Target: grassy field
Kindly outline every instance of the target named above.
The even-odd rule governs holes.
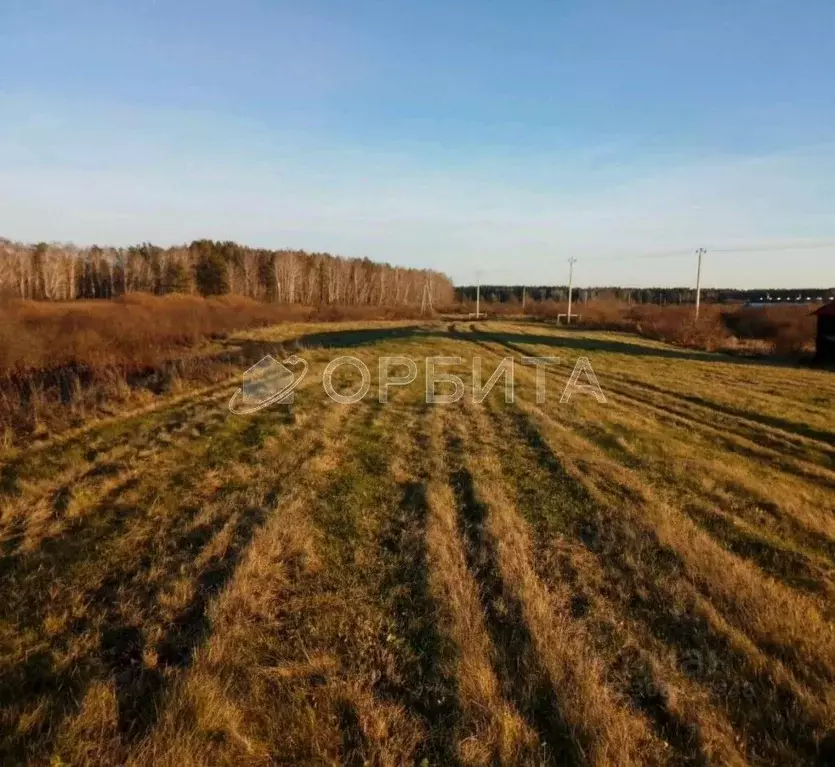
[[[831,373],[688,351],[632,336],[561,330],[536,322],[280,325],[232,337],[254,353],[299,349],[312,368],[291,404],[237,417],[226,408],[238,380],[191,390],[2,454],[0,470],[0,763],[185,765],[200,764],[808,764],[835,761],[835,378]],[[388,355],[461,357],[465,396],[455,404],[425,404],[423,362],[413,385],[390,388],[388,403],[378,402],[377,360]],[[364,359],[373,373],[369,394],[356,405],[336,405],[323,394],[321,376],[326,362],[343,353]],[[471,358],[481,356],[486,379],[502,357],[515,357],[515,403],[505,403],[501,382],[480,405],[471,397]],[[561,405],[562,390],[579,357],[589,357],[609,402],[579,392]],[[547,401],[536,404],[534,367],[518,364],[521,356],[553,356],[562,362],[546,371]],[[337,382],[355,389],[356,379],[343,369]]]

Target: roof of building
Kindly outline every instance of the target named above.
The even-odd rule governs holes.
[[[835,302],[831,302],[821,307],[813,313],[819,316],[835,316]]]

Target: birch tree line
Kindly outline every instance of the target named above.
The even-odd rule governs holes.
[[[183,246],[162,248],[149,243],[123,248],[47,243],[31,245],[0,239],[0,296],[32,300],[67,301],[79,299],[106,299],[141,291],[156,294],[179,293],[210,295],[236,294],[256,300],[282,303],[384,306],[420,305],[427,289],[433,304],[448,304],[453,300],[454,288],[448,277],[435,271],[398,267],[365,259],[339,257],[326,253],[310,253],[300,250],[274,250],[250,248],[228,241],[199,240]]]

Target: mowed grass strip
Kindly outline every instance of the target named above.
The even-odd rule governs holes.
[[[655,493],[627,468],[612,465],[605,456],[582,439],[571,444],[563,435],[561,442],[569,448],[564,465],[581,482],[590,487],[605,488],[604,478],[608,478],[641,501],[640,513],[631,517],[637,530],[656,537],[660,544],[676,554],[687,571],[688,577],[704,589],[727,618],[752,637],[763,650],[792,665],[796,673],[826,689],[835,676],[835,635],[829,622],[822,615],[817,601],[788,587],[767,575],[754,564],[733,554],[673,506],[655,497]],[[547,427],[542,412],[530,411]],[[553,430],[549,430],[545,439],[555,439]]]
[[[717,705],[724,707],[729,700],[736,700],[739,705],[734,713],[740,716],[740,722],[752,717],[764,721],[758,735],[778,753],[791,753],[793,742],[797,747],[793,759],[797,759],[799,754],[816,754],[827,749],[831,704],[827,702],[825,682],[813,674],[811,690],[801,689],[780,661],[769,659],[736,628],[731,627],[713,605],[703,600],[688,582],[689,576],[682,579],[678,576],[671,582],[676,584],[676,591],[659,597],[662,605],[665,601],[685,606],[693,603],[701,615],[688,631],[698,637],[699,625],[706,623],[723,641],[718,643],[712,641],[705,645],[701,640],[692,643],[700,661],[692,664],[685,658],[678,665],[689,672],[708,680],[715,691]],[[595,521],[582,506],[600,507],[609,518],[616,509],[615,520],[630,506],[646,503],[639,486],[635,488],[635,482],[626,480],[631,472],[609,461],[590,461],[591,446],[571,429],[577,417],[576,413],[565,417],[560,407],[554,406],[555,419],[546,418],[550,447],[565,459],[565,465],[574,470],[574,475],[567,475],[558,461],[545,462],[548,472],[561,479],[553,485],[555,491],[576,485],[579,490],[577,515],[585,514],[587,518],[574,534],[586,546],[598,547],[608,539],[612,543],[604,547],[606,568],[624,558],[624,552],[617,548],[619,542],[632,544],[635,534],[647,536],[643,552],[635,551],[636,562],[646,562],[646,566],[662,566],[669,571],[670,558],[663,550],[646,561],[654,545],[655,534],[642,517],[625,516],[624,522],[608,532]],[[774,683],[782,688],[781,697],[787,693],[803,701],[798,707],[807,714],[800,714],[794,706],[788,708],[772,693]],[[518,433],[508,440],[513,463],[519,464]],[[769,581],[761,571],[748,571],[748,576],[758,588]],[[716,741],[716,732],[727,743],[727,727],[720,721],[707,741]],[[742,679],[731,682],[727,678],[728,669],[734,665],[742,675]],[[729,663],[729,668],[718,668],[722,654],[740,663]],[[753,699],[773,701],[762,710],[752,704]],[[795,672],[805,676],[805,663],[792,663]],[[634,597],[626,593],[628,607],[634,610]],[[667,635],[665,640],[680,644],[680,637]],[[751,753],[756,754],[763,745],[754,742]],[[729,642],[733,655],[722,649],[722,644]],[[793,637],[786,640],[785,647],[794,647]],[[650,604],[648,610],[657,611],[660,604]],[[763,598],[760,609],[767,608],[768,600]],[[500,431],[504,435],[509,433],[506,423]],[[635,565],[627,560],[623,563],[633,570]],[[646,593],[646,587],[640,587],[636,594]],[[796,627],[799,632],[804,621],[797,621]],[[790,722],[799,715],[797,723],[797,729]],[[538,437],[540,451],[544,440]],[[612,527],[611,520],[601,524]],[[626,585],[626,590],[632,591],[634,587]],[[790,599],[795,595],[783,592]],[[544,416],[540,411],[538,424]]]
[[[822,679],[810,691],[797,681],[784,663],[768,656],[741,630],[731,625],[716,607],[701,595],[703,575],[694,582],[680,549],[686,545],[680,538],[674,547],[662,537],[668,528],[657,529],[647,524],[646,500],[629,480],[629,473],[605,460],[592,460],[593,452],[576,439],[576,435],[557,426],[536,407],[521,402],[521,412],[503,428],[517,424],[516,436],[526,440],[543,467],[536,475],[550,491],[524,504],[539,529],[541,539],[566,536],[592,553],[602,572],[597,580],[587,568],[579,572],[585,600],[597,589],[628,618],[637,621],[674,654],[676,668],[708,691],[714,706],[727,712],[736,727],[747,734],[749,754],[772,753],[777,758],[795,762],[814,757],[827,736],[832,708]],[[700,724],[696,736],[707,744],[721,743],[725,729],[720,718]],[[755,582],[759,585],[766,576],[759,572]],[[805,671],[802,665],[793,667],[797,674]],[[714,571],[713,578],[719,579],[724,571]],[[665,688],[654,684],[648,690]]]
[[[607,684],[604,666],[582,628],[571,616],[571,603],[566,594],[553,591],[538,576],[533,565],[533,551],[527,523],[515,508],[496,452],[500,439],[479,405],[464,408],[460,436],[454,437],[462,462],[458,477],[468,535],[486,585],[485,597],[493,601],[484,608],[492,615],[514,666],[511,670],[522,709],[535,723],[554,760],[604,765],[650,763],[665,761],[665,744],[654,735],[646,720]]]
[[[263,522],[279,488],[260,496],[258,478],[275,463],[274,478],[288,477],[300,469],[309,440],[299,438],[312,429],[307,417],[324,402],[311,377],[297,407],[283,406],[242,419],[227,412],[225,400],[210,399],[204,405],[209,413],[223,415],[201,440],[163,441],[150,457],[91,503],[82,494],[68,522],[30,551],[20,550],[5,559],[2,576],[11,596],[3,605],[0,629],[6,648],[2,694],[3,750],[16,754],[41,753],[55,739],[64,718],[74,716],[89,684],[115,674],[119,701],[116,742],[133,742],[153,723],[157,698],[173,671],[189,663],[191,651],[205,633],[205,608],[210,597],[228,580],[254,532]]]
[[[685,673],[695,658],[685,646],[678,657],[677,648],[656,640],[653,633],[633,618],[635,604],[652,597],[634,571],[639,564],[648,564],[649,547],[623,531],[617,524],[611,526],[597,504],[570,479],[548,451],[536,429],[519,410],[492,402],[487,412],[495,430],[503,437],[494,444],[508,493],[529,524],[535,571],[577,623],[576,632],[586,632],[602,663],[604,682],[650,720],[660,739],[671,749],[666,755],[671,762],[712,761],[738,764],[741,760],[732,726],[722,711],[725,701],[718,706]],[[652,582],[661,574],[651,572],[645,577]]]
[[[777,475],[771,465],[750,460],[751,455],[739,454],[681,422],[676,429],[647,417],[638,404],[609,394],[610,402],[600,407],[591,397],[575,396],[573,403],[562,407],[549,402],[548,412],[554,414],[554,426],[566,426],[607,453],[613,460],[628,467],[642,486],[673,507],[680,506],[708,535],[718,537],[723,545],[794,588],[811,592],[817,610],[830,615],[834,584],[832,572],[835,537],[835,520],[829,512],[835,504],[828,472],[817,470],[803,476]],[[588,449],[588,443],[576,442],[578,456]],[[559,373],[550,372],[551,385],[560,384]],[[523,368],[522,376],[530,376]]]
[[[0,469],[6,480],[0,483],[0,542],[6,553],[36,547],[41,539],[56,535],[75,511],[88,507],[105,492],[131,476],[147,470],[164,455],[165,451],[178,445],[208,440],[212,434],[224,428],[226,417],[222,404],[229,394],[228,386],[220,393],[205,394],[171,408],[138,415],[133,414],[122,419],[88,428],[83,435],[57,441],[49,447],[24,450],[6,457]]]
[[[530,763],[538,761],[542,748],[537,731],[522,719],[518,711],[505,695],[508,671],[499,654],[504,649],[495,645],[484,609],[484,585],[473,568],[467,541],[462,529],[462,508],[454,486],[461,457],[449,455],[447,440],[450,416],[441,409],[432,408],[428,444],[430,463],[427,496],[429,511],[426,535],[430,575],[430,587],[438,605],[442,629],[451,644],[449,664],[455,679],[462,708],[461,723],[457,736],[459,757],[463,764]]]
[[[292,616],[293,604],[322,566],[308,508],[328,482],[345,449],[347,411],[333,408],[309,436],[315,446],[311,462],[299,472],[249,547],[238,570],[207,611],[208,630],[205,645],[197,650],[188,671],[170,688],[163,702],[158,726],[129,754],[129,762],[141,764],[220,764],[263,763],[282,754],[285,759],[314,756],[330,735],[339,736],[333,721],[317,719],[305,690],[294,689],[301,682],[310,682],[309,694],[315,694],[338,665],[335,656],[317,651],[312,644],[299,660],[287,658],[284,621]]]
[[[298,496],[290,522],[304,529],[307,567],[288,580],[282,565],[273,573],[261,573],[261,580],[281,582],[273,600],[261,602],[255,620],[217,619],[218,627],[186,682],[203,688],[204,704],[174,693],[169,702],[173,719],[154,735],[144,752],[162,763],[262,763],[266,761],[362,764],[402,764],[444,753],[454,696],[424,654],[435,649],[433,615],[420,584],[427,574],[408,565],[425,566],[415,548],[401,550],[394,545],[407,536],[419,510],[392,468],[400,447],[409,447],[415,435],[417,403],[395,396],[384,409],[371,400],[356,406],[336,406],[343,415],[341,430],[334,429],[312,473],[299,478]],[[431,698],[445,690],[451,698],[443,703]],[[232,712],[220,724],[217,712]],[[259,588],[259,580],[239,591]],[[200,725],[192,727],[198,708]]]
[[[577,396],[569,406],[548,408],[559,425],[566,426],[605,452],[610,459],[629,468],[656,496],[679,508],[740,557],[751,560],[776,578],[818,597],[818,609],[828,611],[835,588],[832,569],[835,564],[835,518],[821,511],[833,499],[828,482],[818,482],[813,474],[803,478],[779,473],[779,466],[752,460],[745,454],[734,453],[686,422],[669,422],[649,416],[630,399],[614,398],[606,386],[609,402],[601,407],[592,398]],[[554,374],[554,385],[561,380]]]

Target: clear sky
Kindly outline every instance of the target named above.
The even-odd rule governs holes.
[[[706,284],[748,287],[835,285],[835,249],[792,249],[796,243],[835,242],[835,2],[831,0],[570,0],[81,0],[0,0],[0,237],[122,245],[145,240],[167,245],[205,236],[267,247],[297,247],[442,269],[458,281],[565,283],[568,256],[576,256],[576,284],[693,284],[694,257],[641,259],[632,255],[707,247]],[[784,251],[729,253],[720,248],[787,245]]]

